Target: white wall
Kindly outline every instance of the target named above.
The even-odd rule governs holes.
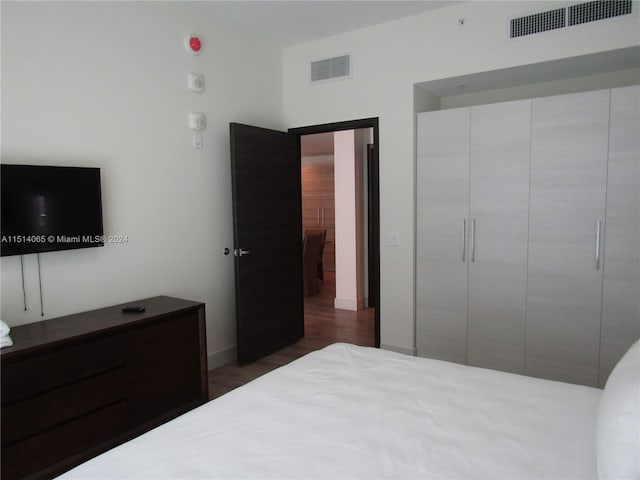
[[[475,1],[461,3],[404,19],[288,48],[283,55],[284,111],[286,124],[293,127],[379,116],[380,140],[381,238],[381,339],[383,345],[405,352],[414,351],[414,205],[415,131],[414,108],[419,104],[430,104],[429,98],[414,99],[414,84],[427,81],[634,46],[640,43],[638,18],[635,14],[512,40],[507,39],[509,19],[551,8],[551,2],[500,2]],[[308,78],[309,61],[340,55],[346,52],[352,55],[353,72],[351,79],[311,85]],[[401,244],[395,248],[384,244],[387,232],[399,232]]]
[[[2,319],[12,326],[160,294],[206,302],[209,353],[214,353],[236,345],[233,258],[221,255],[223,247],[232,247],[232,229],[228,123],[232,121],[282,129],[281,51],[245,38],[199,14],[196,4],[149,2],[2,2],[2,162],[101,167],[105,234],[127,234],[129,243],[72,251],[41,254],[45,316],[41,318],[35,255],[25,257],[28,312],[23,310],[19,257],[2,257]],[[203,111],[208,117],[203,150],[192,149],[187,117],[190,111]],[[187,53],[182,42],[190,32],[201,35],[204,53],[196,57]],[[197,95],[185,88],[188,71],[205,75],[205,92]]]
[[[358,260],[359,252],[358,235],[359,225],[358,220],[357,183],[357,161],[356,134],[355,130],[334,131],[334,181],[335,203],[335,219],[336,283],[336,296],[334,300],[335,307],[339,309],[356,310],[362,307],[363,302],[360,264]]]

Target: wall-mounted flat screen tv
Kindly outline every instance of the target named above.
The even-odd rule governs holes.
[[[5,256],[104,246],[100,168],[2,164],[0,168],[1,198],[1,255]]]

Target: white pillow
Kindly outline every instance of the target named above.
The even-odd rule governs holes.
[[[629,349],[615,367],[607,381],[599,406],[597,425],[597,458],[598,472],[600,479],[640,479],[640,339]]]
[[[0,320],[0,337],[4,337],[8,335],[10,331],[10,328],[4,321]]]

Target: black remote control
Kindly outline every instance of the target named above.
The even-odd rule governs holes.
[[[129,306],[122,308],[122,312],[125,313],[141,313],[145,312],[146,308],[142,306]]]

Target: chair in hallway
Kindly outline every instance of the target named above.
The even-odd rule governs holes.
[[[322,243],[320,251],[317,260],[317,267],[316,265],[318,279],[324,281],[324,274],[323,261],[324,247],[326,240],[327,229],[321,229],[307,228],[304,232],[305,238],[307,234],[314,234],[318,233],[322,234]]]
[[[305,232],[303,243],[303,274],[304,296],[310,296],[317,295],[319,291],[318,271],[317,267],[318,263],[318,258],[322,252],[323,242],[323,234],[320,232]]]

